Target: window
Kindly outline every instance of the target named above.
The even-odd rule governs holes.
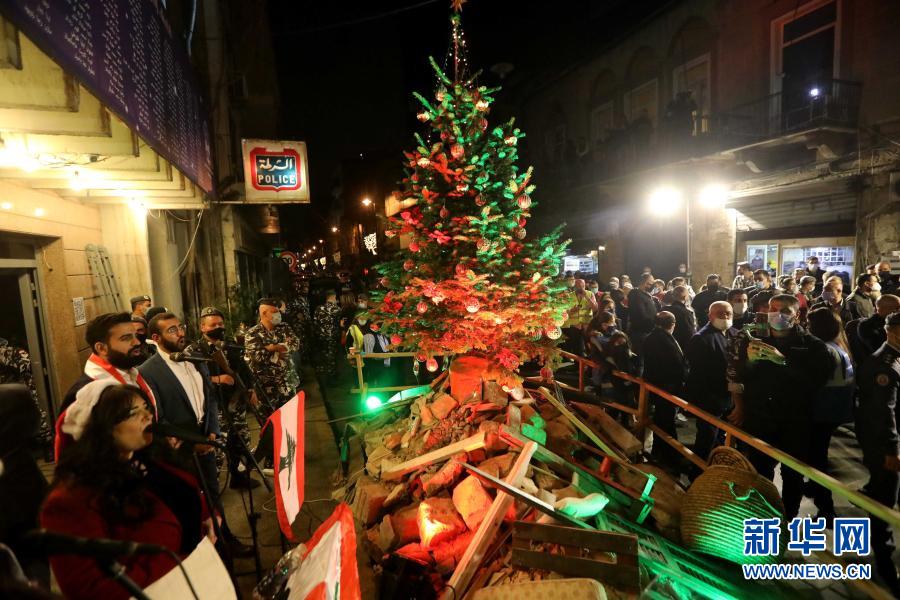
[[[838,76],[839,38],[839,8],[837,0],[815,0],[773,21],[772,38],[773,92],[784,92],[786,96],[796,94],[802,96],[814,86],[817,79],[827,80]]]
[[[549,162],[558,162],[562,160],[564,156],[566,141],[566,128],[564,124],[553,126],[546,134],[546,149]]]
[[[657,80],[654,79],[633,89],[625,95],[625,106],[626,116],[630,122],[640,118],[646,110],[646,115],[650,120],[652,125],[656,125],[658,118],[658,89]]]
[[[673,98],[677,98],[680,92],[690,92],[692,101],[696,106],[694,122],[694,136],[708,131],[708,117],[711,111],[710,88],[711,90],[710,61],[709,54],[705,54],[675,68],[673,72]]]
[[[614,124],[613,102],[610,101],[593,108],[590,115],[591,141],[594,147],[605,141]]]

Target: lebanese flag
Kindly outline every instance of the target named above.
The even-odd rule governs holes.
[[[275,492],[278,518],[282,531],[287,538],[294,541],[292,525],[300,511],[304,500],[304,459],[305,455],[304,440],[304,407],[305,393],[301,390],[297,395],[273,413],[265,424],[273,427],[274,456],[273,461],[275,472]]]
[[[325,520],[305,546],[306,550],[299,565],[291,575],[287,585],[290,600],[361,600],[361,595],[356,557],[356,535],[352,513],[347,503],[340,503],[329,518]]]

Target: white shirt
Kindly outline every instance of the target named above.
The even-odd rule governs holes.
[[[202,376],[193,364],[188,362],[174,362],[169,357],[169,353],[165,352],[159,345],[159,352],[165,363],[175,375],[185,392],[197,419],[198,425],[203,419],[205,410],[204,395],[204,389]]]

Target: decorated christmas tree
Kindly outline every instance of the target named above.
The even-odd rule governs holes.
[[[422,106],[417,118],[430,128],[426,136],[416,134],[416,149],[404,153],[406,166],[400,194],[407,208],[391,219],[386,234],[390,237],[400,235],[409,240],[408,247],[378,266],[382,289],[371,315],[395,348],[417,352],[430,371],[439,368],[435,355],[473,354],[489,359],[497,368],[496,378],[511,387],[518,383],[517,369],[528,360],[548,365],[558,358],[557,345],[571,300],[556,276],[567,242],[560,242],[560,229],[537,239],[528,239],[526,225],[534,207],[532,169],[519,169],[517,144],[524,135],[511,121],[491,126],[490,108],[498,89],[477,85],[478,74],[468,74],[458,5],[451,18],[452,34],[448,63],[452,60],[452,74],[447,64],[442,69],[431,59],[438,85],[433,100],[414,94]]]

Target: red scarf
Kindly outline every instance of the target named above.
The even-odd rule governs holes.
[[[121,374],[119,370],[102,358],[92,353],[85,365],[84,373],[95,380],[111,377],[123,384],[130,385]],[[141,375],[136,369],[133,368],[128,371],[134,378],[138,385],[145,393],[150,400],[153,407],[156,419],[158,414],[155,398],[151,390]]]

